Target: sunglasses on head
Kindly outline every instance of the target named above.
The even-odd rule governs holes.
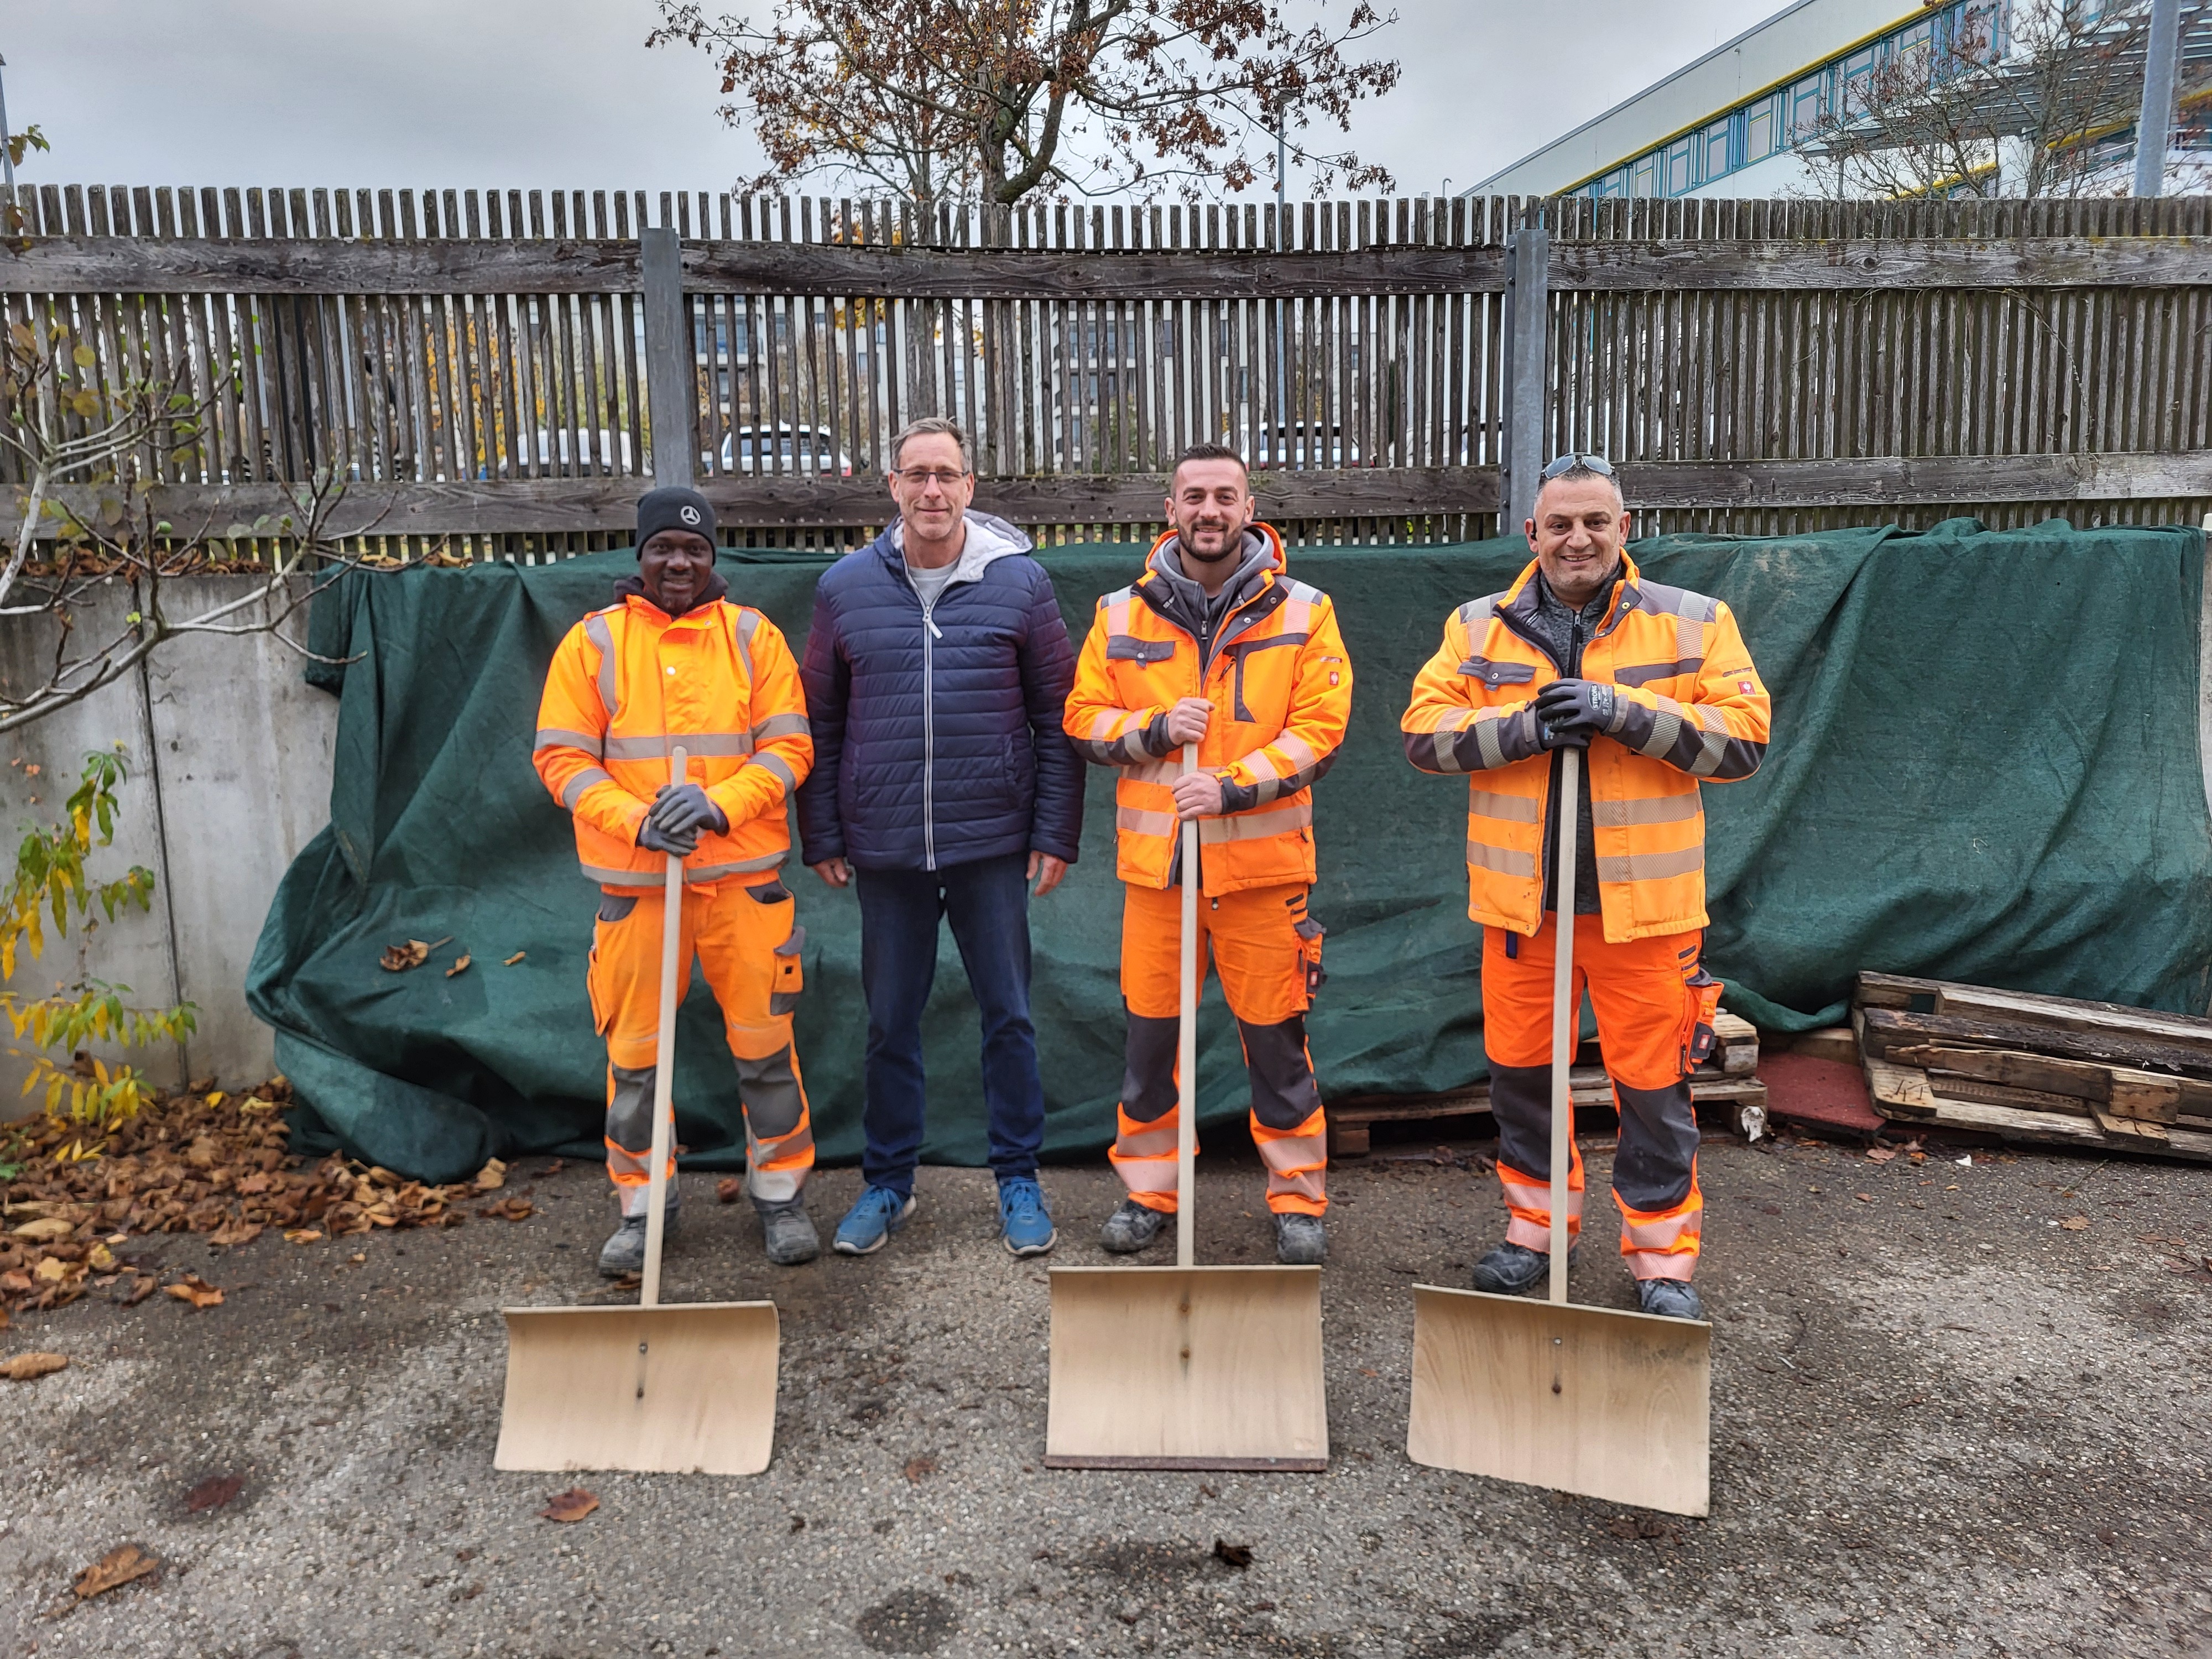
[[[1609,478],[1614,476],[1614,469],[1607,458],[1595,453],[1567,453],[1557,457],[1543,469],[1540,478],[1547,481],[1557,478],[1578,467]]]

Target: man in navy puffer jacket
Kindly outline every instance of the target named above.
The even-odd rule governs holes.
[[[925,1093],[920,1022],[933,978],[940,920],[949,918],[981,1016],[983,1082],[1004,1241],[1018,1256],[1048,1250],[1055,1234],[1036,1177],[1045,1114],[1030,1006],[1029,879],[1048,894],[1077,856],[1085,776],[1060,724],[1075,659],[1048,577],[1022,533],[1001,520],[970,512],[972,465],[966,437],[952,422],[934,416],[913,422],[891,443],[890,484],[902,515],[870,547],[842,558],[821,577],[802,666],[816,761],[797,798],[803,858],[833,888],[855,884],[861,910],[863,991],[868,1007],[862,1194],[837,1229],[834,1249],[852,1255],[877,1250],[914,1210],[913,1177],[923,1135]]]

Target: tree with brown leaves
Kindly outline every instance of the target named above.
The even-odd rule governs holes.
[[[722,73],[723,120],[754,133],[769,161],[754,190],[811,175],[843,176],[924,204],[964,198],[1007,207],[1035,194],[1151,196],[1206,182],[1234,192],[1272,176],[1278,129],[1315,191],[1391,187],[1388,172],[1313,134],[1348,134],[1354,106],[1392,89],[1401,75],[1395,61],[1358,58],[1353,51],[1396,19],[1365,0],[1353,0],[1340,25],[1292,19],[1292,7],[1255,0],[779,0],[763,23],[739,14],[710,17],[690,0],[658,0],[663,18],[648,45],[684,44],[713,53]],[[1316,17],[1324,0],[1300,0]]]

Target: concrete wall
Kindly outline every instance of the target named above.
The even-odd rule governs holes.
[[[326,822],[337,700],[304,684],[302,656],[264,634],[241,637],[197,636],[170,641],[137,673],[0,742],[0,829],[11,846],[29,824],[57,823],[88,750],[123,744],[129,773],[112,847],[95,851],[89,872],[112,878],[136,863],[154,872],[154,905],[50,945],[43,959],[19,965],[14,989],[35,995],[81,971],[132,988],[129,1000],[146,1006],[189,1000],[198,1006],[198,1030],[185,1045],[117,1054],[167,1085],[211,1075],[234,1084],[257,1082],[274,1071],[271,1034],[246,1010],[243,977],[271,896],[289,862]],[[56,631],[43,617],[0,625],[0,681],[14,690],[41,682],[52,657]],[[194,617],[248,590],[252,579],[210,577],[164,584],[164,608],[172,618]],[[113,583],[96,592],[74,618],[77,640],[106,639],[121,629],[134,602],[129,587]],[[27,1059],[0,1056],[0,1115],[15,1115]],[[304,637],[304,610],[285,625],[294,639]]]

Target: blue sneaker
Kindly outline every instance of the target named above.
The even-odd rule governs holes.
[[[871,1185],[866,1188],[838,1225],[832,1247],[836,1252],[853,1256],[873,1253],[885,1243],[890,1235],[900,1230],[916,1206],[912,1195],[902,1197],[887,1188]]]
[[[1000,1180],[998,1188],[1003,1242],[1009,1251],[1018,1258],[1040,1255],[1051,1249],[1057,1237],[1039,1183],[1033,1178],[1016,1176]]]

